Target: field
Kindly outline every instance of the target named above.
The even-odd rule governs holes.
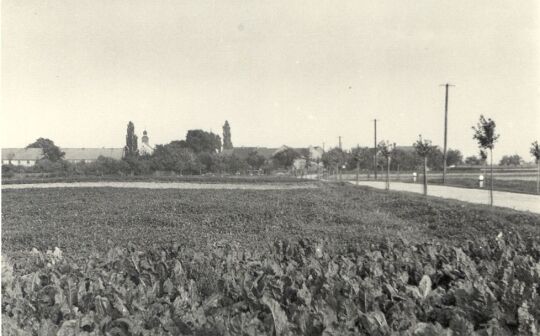
[[[506,172],[495,172],[493,190],[529,194],[537,194],[536,185],[536,173]],[[446,185],[457,187],[479,189],[478,177],[481,173],[484,174],[484,189],[488,189],[490,181],[489,173],[479,171],[474,173],[454,172],[448,173]],[[402,173],[398,175],[392,171],[389,178],[394,181],[413,183],[412,179],[411,172]],[[442,173],[438,172],[430,172],[428,175],[428,183],[433,184],[442,185]],[[356,174],[350,172],[341,176],[345,180],[356,180]],[[367,174],[362,174],[358,177],[362,180],[369,180],[374,177],[368,178]],[[416,183],[422,183],[423,174],[418,173]],[[378,180],[385,180],[385,174],[384,172],[378,175]],[[331,179],[335,179],[334,175]]]
[[[539,284],[540,278],[540,216],[508,210],[401,193],[391,193],[341,184],[320,184],[318,189],[280,190],[158,190],[102,188],[2,190],[2,254],[10,260],[3,270],[3,327],[18,331],[23,328],[30,334],[80,333],[90,335],[108,333],[150,335],[167,334],[294,335],[298,334],[327,335],[363,334],[368,335],[438,335],[454,333],[460,335],[535,334],[540,313]]]
[[[60,183],[83,182],[97,182],[108,181],[131,182],[166,182],[221,183],[252,183],[256,184],[267,183],[302,183],[303,181],[294,177],[282,176],[238,176],[230,175],[218,176],[220,175],[212,176],[191,175],[183,176],[158,176],[144,175],[138,176],[76,176],[54,177],[34,177],[30,176],[9,178],[2,177],[2,184],[22,184],[45,183]]]
[[[404,238],[413,242],[423,242],[432,239],[457,242],[483,235],[495,236],[501,231],[517,231],[527,238],[540,237],[539,217],[503,209],[492,210],[486,207],[469,205],[437,199],[428,199],[418,196],[361,189],[351,186],[325,185],[320,189],[309,190],[244,191],[224,190],[155,190],[99,188],[3,191],[2,214],[2,241],[5,253],[19,252],[32,247],[43,249],[57,246],[68,252],[100,251],[108,247],[107,240],[111,240],[115,245],[130,242],[141,245],[176,242],[200,249],[218,240],[234,241],[258,247],[262,243],[294,237],[327,238],[333,245],[342,246],[351,243],[379,242],[382,238]]]
[[[536,194],[536,180],[500,179],[495,178],[493,189],[497,191],[502,191],[537,195]],[[446,185],[451,186],[467,188],[478,188],[478,182],[477,178],[469,177],[453,177],[448,179]],[[442,178],[434,178],[429,180],[429,183],[434,184],[442,185]],[[490,181],[489,177],[486,177],[484,181],[484,189],[489,190]]]

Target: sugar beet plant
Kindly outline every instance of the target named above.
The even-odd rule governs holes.
[[[535,241],[525,243],[517,237],[501,237],[465,243],[461,246],[425,243],[413,244],[403,241],[387,241],[366,249],[351,247],[345,252],[332,252],[320,241],[278,241],[263,252],[253,252],[228,244],[217,244],[205,254],[177,245],[153,247],[144,251],[133,245],[124,248],[114,247],[106,254],[92,256],[77,262],[57,250],[45,254],[34,250],[25,264],[14,267],[8,262],[2,263],[2,328],[5,335],[139,335],[415,335],[537,335],[540,318],[540,262],[540,245]]]

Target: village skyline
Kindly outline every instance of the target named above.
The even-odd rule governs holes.
[[[378,118],[378,138],[409,146],[421,135],[441,147],[443,143],[444,113],[444,83],[454,84],[449,93],[448,147],[458,149],[466,156],[479,154],[471,128],[482,114],[495,120],[501,137],[494,150],[495,160],[504,155],[517,154],[529,161],[528,147],[540,132],[539,71],[540,67],[538,5],[534,0],[515,3],[504,1],[456,1],[442,5],[426,1],[394,3],[387,0],[375,3],[354,1],[314,6],[283,1],[268,3],[240,1],[233,6],[207,1],[181,4],[119,1],[112,4],[104,0],[74,2],[58,0],[46,5],[34,0],[21,1],[6,0],[2,13],[2,122],[0,139],[2,147],[23,147],[39,137],[48,137],[64,147],[122,147],[122,133],[128,120],[133,120],[138,133],[147,128],[154,143],[163,144],[182,137],[190,129],[203,129],[220,134],[223,120],[228,119],[233,127],[235,145],[268,147],[317,145],[335,147],[341,135],[344,148],[373,145],[373,119]]]
[[[233,145],[234,148],[250,148],[275,149],[284,147],[295,148],[319,147],[328,150],[341,147],[344,151],[353,150],[358,147],[363,148],[373,148],[373,144],[358,144],[349,146],[343,143],[343,137],[337,136],[338,141],[335,144],[323,142],[319,144],[315,143],[293,145],[285,143],[267,146],[255,144],[237,144],[234,140],[234,133],[232,133]],[[108,146],[64,146],[58,143],[54,138],[46,137],[36,137],[27,144],[19,146],[6,146],[2,145],[1,148],[26,148],[32,142],[39,138],[43,138],[50,139],[56,143],[60,148],[73,149],[122,149],[126,146],[125,139],[125,134],[123,134],[119,141],[115,144]],[[146,144],[154,147],[157,145],[165,145],[172,142],[183,140],[183,136],[160,143],[154,141],[150,133],[146,128],[140,129],[135,126],[135,135],[140,138],[146,137]],[[523,156],[516,152],[510,153],[500,153],[494,156],[494,160],[498,162],[504,157],[515,155],[519,155],[524,163],[533,163],[534,159],[529,157],[530,155]],[[224,141],[223,132],[218,131],[211,129],[199,128],[192,128],[192,130],[201,130],[210,132],[216,134],[221,138],[222,146],[222,150],[226,149],[224,145]],[[448,146],[449,149],[458,151],[463,155],[463,159],[473,156],[479,157],[479,153],[465,153],[459,148]],[[409,144],[405,144],[393,142],[399,147],[412,147],[413,143]],[[433,142],[433,145],[442,150],[443,146],[441,144]],[[383,138],[379,135],[377,142],[386,141],[389,139]],[[186,130],[186,134],[190,130]]]

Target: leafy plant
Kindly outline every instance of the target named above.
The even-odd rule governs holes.
[[[179,335],[385,335],[396,334],[419,335],[536,335],[540,319],[540,300],[537,286],[540,281],[539,244],[525,244],[518,236],[501,236],[461,245],[397,242],[387,241],[364,248],[351,246],[346,252],[332,252],[326,248],[327,240],[276,240],[266,252],[245,250],[233,244],[219,243],[202,253],[177,244],[142,249],[131,243],[125,248],[111,247],[107,253],[97,253],[83,260],[76,260],[56,249],[45,253],[34,250],[24,264],[14,265],[4,259],[2,266],[2,327],[5,334],[40,335]]]

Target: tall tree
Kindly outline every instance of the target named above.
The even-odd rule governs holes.
[[[223,128],[223,149],[232,149],[233,147],[231,136],[231,131],[230,126],[227,120],[226,120],[224,125]]]
[[[536,141],[531,144],[530,152],[533,156],[534,157],[537,164],[537,181],[536,188],[537,194],[540,194],[540,147],[538,141]]]
[[[40,148],[43,150],[43,154],[44,158],[52,162],[60,161],[64,157],[65,153],[61,151],[59,147],[55,145],[53,141],[47,138],[38,138],[36,141],[28,145],[26,148]]]
[[[490,154],[490,205],[493,206],[493,150],[495,143],[498,139],[499,135],[495,133],[496,123],[490,118],[486,119],[482,114],[476,126],[473,126],[472,128],[474,132],[473,137],[478,143],[481,150],[489,150]]]
[[[215,153],[220,152],[221,148],[221,138],[217,135],[211,132],[207,132],[202,130],[189,130],[187,133],[185,142],[187,146],[191,149],[196,153],[204,152]]]
[[[377,147],[378,151],[386,160],[386,176],[385,189],[388,190],[390,189],[390,177],[389,179],[390,171],[390,164],[392,155],[395,148],[395,144],[391,144],[390,142],[384,140],[380,142],[379,143]]]
[[[423,140],[420,134],[419,138],[413,145],[417,153],[423,160],[423,194],[427,196],[427,174],[428,158],[430,154],[434,148],[430,140]]]
[[[125,155],[125,157],[134,157],[138,155],[138,138],[136,134],[135,133],[135,128],[133,122],[129,121],[127,128],[126,141],[126,145],[124,149]]]

